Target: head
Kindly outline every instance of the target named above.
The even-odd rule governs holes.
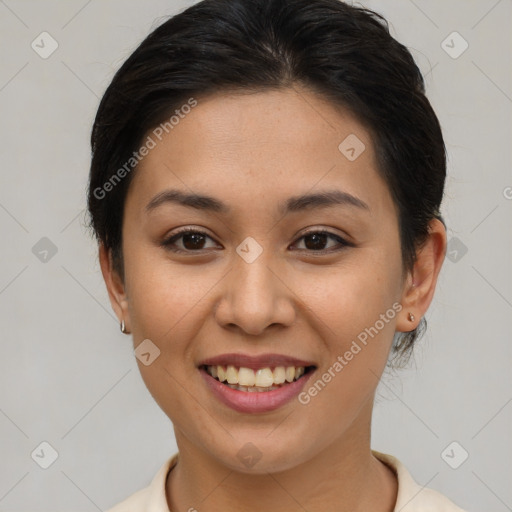
[[[390,355],[406,360],[425,325],[424,315],[430,305],[446,247],[446,235],[440,212],[446,170],[445,151],[440,125],[425,94],[423,78],[409,51],[389,34],[385,20],[375,13],[334,0],[204,0],[164,23],[150,34],[119,69],[101,101],[92,131],[92,157],[88,201],[92,228],[99,242],[101,266],[114,310],[132,333],[135,347],[148,338],[161,354],[148,366],[139,362],[141,373],[154,398],[174,423],[177,437],[236,468],[244,469],[235,449],[250,441],[268,455],[265,469],[284,469],[309,459],[336,440],[358,435],[357,425],[368,421],[377,384]],[[205,385],[201,362],[225,353],[257,355],[272,353],[293,356],[311,364],[306,395],[279,408],[254,415],[219,404]],[[325,374],[323,389],[307,393],[308,387]],[[302,414],[300,421],[283,419]]]

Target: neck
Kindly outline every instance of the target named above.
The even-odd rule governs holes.
[[[323,450],[305,462],[285,471],[255,475],[234,471],[215,458],[199,449],[177,430],[176,437],[180,454],[178,463],[168,476],[166,487],[167,498],[171,512],[186,512],[196,510],[203,512],[226,511],[249,512],[256,510],[271,510],[275,512],[288,512],[292,510],[307,510],[311,512],[360,512],[370,510],[374,512],[393,512],[396,501],[397,481],[393,471],[372,455],[370,445],[370,431],[371,421],[366,420],[363,425],[359,422]]]

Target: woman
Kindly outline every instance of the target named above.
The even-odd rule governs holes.
[[[431,302],[446,249],[446,231],[439,212],[446,172],[444,143],[438,120],[424,94],[423,78],[408,50],[390,36],[384,19],[375,13],[334,0],[204,0],[164,23],[147,37],[116,74],[100,104],[92,134],[92,160],[88,198],[91,224],[99,243],[99,259],[109,295],[123,332],[132,335],[140,371],[149,391],[173,423],[179,453],[169,458],[150,484],[110,511],[338,511],[407,512],[428,510],[461,511],[446,496],[418,485],[396,457],[370,450],[371,418],[377,384],[390,357],[407,358],[425,325],[423,317]]]

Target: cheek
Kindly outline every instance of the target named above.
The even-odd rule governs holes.
[[[399,255],[384,250],[368,251],[362,250],[342,266],[332,268],[322,276],[317,275],[311,287],[312,279],[299,278],[296,282],[299,289],[298,293],[313,313],[310,318],[321,337],[327,357],[322,358],[323,366],[318,376],[329,389],[324,393],[321,382],[317,388],[323,390],[318,402],[329,408],[329,401],[336,400],[340,407],[334,408],[339,411],[355,411],[374,390],[387,360],[395,331],[396,316],[401,307],[399,303],[401,269]]]
[[[158,357],[148,367],[137,360],[141,376],[154,399],[164,411],[188,411],[191,415],[200,413],[195,407],[186,391],[192,374],[193,362],[192,358],[193,340],[197,339],[205,315],[211,314],[211,307],[207,300],[209,292],[222,275],[216,277],[213,272],[207,272],[204,268],[189,266],[180,269],[162,257],[150,259],[138,258],[134,251],[126,266],[126,280],[129,285],[130,301],[130,316],[135,347],[144,339],[150,339],[160,350]]]
[[[297,275],[294,280],[294,289],[312,311],[325,322],[325,326],[335,338],[342,340],[355,336],[367,327],[374,324],[400,297],[400,268],[398,264],[388,262],[397,261],[391,258],[374,257],[371,253],[364,255],[362,250],[341,265],[326,268],[314,275]]]
[[[186,325],[190,323],[190,318],[197,314],[201,309],[203,299],[219,279],[216,272],[201,266],[171,264],[169,260],[159,255],[155,257],[138,257],[137,252],[132,252],[127,262],[126,282],[129,288],[130,300],[130,317],[132,322],[134,334],[143,337],[153,337],[161,342],[171,339],[178,341],[183,337],[175,335]]]

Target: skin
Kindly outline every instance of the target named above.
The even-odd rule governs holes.
[[[395,331],[406,332],[415,328],[431,302],[446,249],[446,230],[438,220],[431,221],[429,238],[420,250],[413,270],[405,274],[402,267],[397,212],[385,181],[379,176],[371,135],[357,119],[306,89],[297,87],[253,94],[219,94],[198,100],[198,104],[140,163],[126,197],[123,228],[124,281],[113,268],[110,254],[100,245],[100,263],[113,309],[132,334],[135,347],[148,337],[161,350],[160,356],[148,367],[138,361],[140,372],[152,396],[172,421],[180,454],[178,465],[169,473],[165,488],[171,511],[270,510],[277,512],[304,509],[310,512],[358,511],[391,512],[396,501],[397,481],[391,470],[371,454],[370,442],[372,408],[377,384],[385,366]],[[347,350],[358,334],[374,324],[396,302],[404,308],[305,406],[295,399],[274,412],[242,414],[220,403],[205,385],[196,365],[203,359],[231,351],[256,355],[273,352],[315,361],[317,379]],[[369,210],[341,204],[280,215],[277,205],[294,195],[333,189],[347,192],[367,203]],[[149,213],[144,208],[156,194],[170,188],[213,196],[230,206],[231,214],[211,213],[167,202]],[[174,244],[187,252],[179,255],[158,244],[183,227],[192,227],[209,235],[198,245],[180,238]],[[367,147],[355,161],[349,161],[337,147],[349,134],[355,134]],[[258,241],[264,252],[252,263],[245,262],[235,250],[248,235]],[[324,229],[351,242],[354,246],[340,246],[337,238],[327,238],[316,253],[310,238],[303,238],[306,230]],[[263,455],[256,465],[248,469],[236,455],[250,441]]]

